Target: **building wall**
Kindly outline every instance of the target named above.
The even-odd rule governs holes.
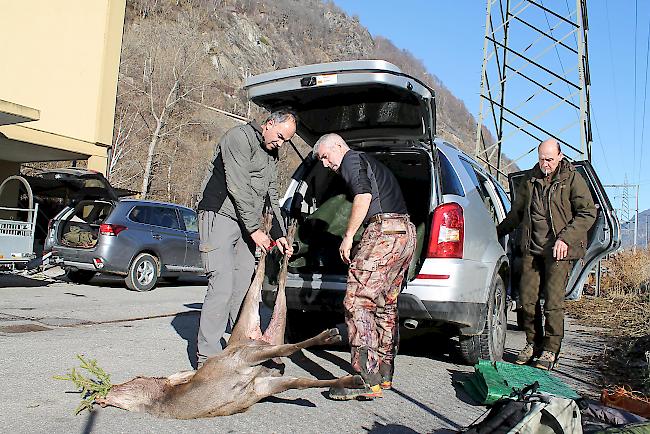
[[[125,0],[0,0],[0,60],[0,98],[40,110],[40,120],[20,124],[0,126],[0,132],[10,139],[72,150],[89,156],[89,165],[105,173],[108,148],[112,142],[113,124],[125,6]]]

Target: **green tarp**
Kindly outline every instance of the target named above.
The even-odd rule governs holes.
[[[514,390],[520,390],[536,381],[539,383],[539,391],[571,399],[576,399],[580,397],[577,393],[560,380],[546,371],[525,365],[519,365],[503,362],[492,362],[481,359],[475,367],[475,371],[468,381],[463,382],[463,386],[473,399],[482,404],[489,405],[504,397],[509,397]]]

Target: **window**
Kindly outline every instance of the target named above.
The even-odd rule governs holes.
[[[177,214],[175,209],[171,207],[153,206],[144,206],[140,205],[133,208],[128,217],[135,222],[174,229],[181,229]]]
[[[443,194],[452,194],[460,196],[465,196],[461,182],[447,157],[440,151],[438,153],[441,171],[441,185]]]
[[[157,206],[158,207],[151,207],[152,211],[152,215],[150,217],[150,224],[167,228],[174,229],[181,229],[180,225],[176,211],[174,208]]]
[[[466,160],[461,158],[461,161],[466,169],[475,186],[478,193],[491,216],[494,222],[498,224],[498,218],[497,209],[490,194],[487,183],[490,183],[489,179],[473,164]]]
[[[185,209],[181,209],[181,214],[185,225],[186,231],[193,232],[198,232],[198,227],[197,216],[195,212],[190,210]]]
[[[76,207],[75,213],[71,219],[75,221],[82,221],[86,223],[99,225],[106,219],[113,209],[112,204],[107,202],[95,201],[93,202],[83,202]]]
[[[510,198],[503,187],[499,183],[495,182],[494,184],[498,195],[499,195],[501,201],[505,211],[507,213],[511,210],[511,205]]]
[[[151,207],[145,206],[137,206],[132,209],[129,215],[129,217],[132,221],[140,223],[149,224],[150,218],[150,213]]]

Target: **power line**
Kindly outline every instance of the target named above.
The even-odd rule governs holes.
[[[650,51],[650,19],[649,21],[648,28],[648,32],[646,54],[646,60],[645,77],[644,90],[643,113],[642,124],[642,128],[640,148],[639,169],[638,178],[640,178],[640,174],[641,172],[643,155],[644,135],[645,124],[646,108],[647,91],[648,77],[648,62]]]
[[[605,3],[606,11],[609,48],[610,66],[611,66],[612,78],[614,90],[614,100],[616,112],[617,127],[617,137],[622,137],[620,131],[620,124],[621,126],[619,111],[618,95],[616,79],[616,71],[614,67],[613,56],[613,50],[611,34],[611,30],[609,8],[608,6],[609,0],[606,0]],[[636,161],[635,156],[633,161]]]
[[[637,38],[638,16],[638,0],[635,0],[635,15],[634,38],[634,89],[633,112],[633,155],[635,155],[636,149],[636,123],[637,89]],[[632,179],[634,179],[634,166],[632,169]],[[634,163],[635,159],[632,160]]]
[[[598,125],[594,109],[590,102],[591,115],[598,139],[599,144],[603,154],[603,159],[606,168],[611,177],[613,177],[613,174],[609,167],[607,160],[608,160],[607,155],[604,149],[599,131]]]
[[[554,43],[554,48],[564,76],[566,77],[567,73],[566,72],[561,58],[559,52],[558,45]],[[550,23],[546,10],[543,10],[544,14],[549,30],[550,35],[553,37],[553,30]],[[568,84],[569,83],[565,83],[566,87],[569,92],[570,99],[575,105],[574,97]],[[579,109],[575,108],[576,114],[579,116],[578,110]],[[544,6],[542,1],[539,2]],[[574,35],[575,38],[575,32]],[[577,40],[576,43],[577,46]]]

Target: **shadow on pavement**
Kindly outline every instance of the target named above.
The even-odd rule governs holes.
[[[435,417],[452,427],[456,429],[463,428],[455,422],[417,400],[395,388],[390,389],[398,395],[408,401]]]
[[[197,345],[196,347],[200,315],[200,309],[187,312],[182,312],[176,315],[171,322],[172,325],[180,337],[181,337],[188,343],[186,348],[188,359],[193,369],[197,369]],[[191,303],[184,306],[193,309],[194,309],[196,305],[202,306],[201,304],[195,303]]]
[[[398,354],[420,357],[425,357],[434,360],[450,363],[462,363],[457,341],[442,333],[430,332],[410,336],[401,330],[402,336],[399,349]]]
[[[86,422],[82,431],[83,434],[89,434],[93,432],[93,428],[95,424],[95,420],[98,412],[96,411],[95,411],[88,412]]]
[[[395,424],[389,424],[385,425],[379,422],[375,421],[373,426],[366,432],[376,434],[409,434],[416,433],[418,432],[406,426]]]
[[[270,396],[263,399],[259,402],[266,402],[284,404],[296,405],[304,407],[316,407],[316,404],[306,399],[301,398],[291,399],[287,399],[281,398],[274,396]]]
[[[52,281],[46,280],[34,279],[18,275],[4,273],[0,273],[0,288],[19,287],[41,287],[49,285]]]
[[[453,369],[447,369],[450,376],[451,383],[454,388],[457,399],[465,403],[475,406],[479,405],[471,397],[465,390],[462,383],[469,380],[469,379],[473,373],[455,370]]]

